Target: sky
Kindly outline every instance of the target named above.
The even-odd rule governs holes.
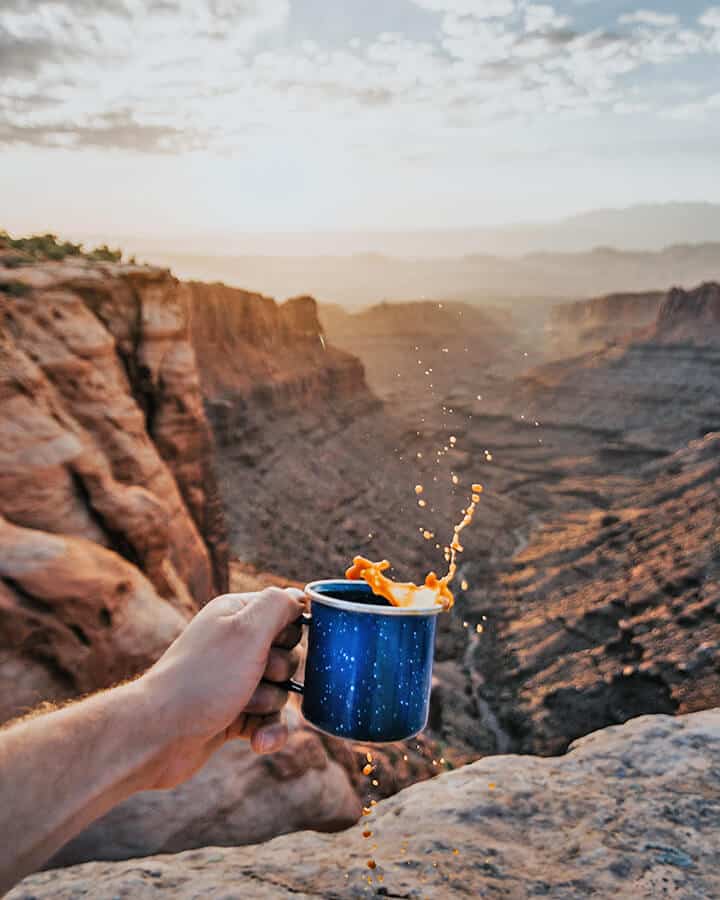
[[[555,219],[587,209],[672,201],[720,201],[720,6],[689,0],[562,0],[550,4],[516,0],[0,0],[0,226],[14,232],[53,230],[63,234],[138,234],[162,236],[278,229],[441,228]]]

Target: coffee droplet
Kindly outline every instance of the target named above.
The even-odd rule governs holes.
[[[371,783],[372,783],[372,785],[376,787],[379,786],[379,782],[377,779],[373,779]]]
[[[367,807],[363,807],[362,812],[362,816],[367,816],[371,814],[372,813],[372,809]]]
[[[364,838],[368,838],[372,836],[372,831],[367,829],[362,832],[362,835]]]
[[[369,763],[364,766],[364,767],[362,771],[365,776],[366,776],[370,775],[373,771],[373,766]]]
[[[467,580],[463,579],[461,582],[461,588],[463,591],[467,591],[469,586]]]
[[[372,753],[371,752],[367,752],[366,755],[367,762],[372,763],[373,759]]]
[[[375,595],[383,597],[394,606],[424,608],[438,605],[447,612],[454,605],[454,597],[450,587],[458,569],[458,555],[464,551],[459,538],[460,533],[472,523],[482,489],[481,484],[472,484],[471,504],[462,510],[463,518],[453,528],[453,540],[442,551],[448,567],[446,574],[440,577],[434,572],[428,573],[423,584],[395,582],[384,574],[392,566],[388,560],[374,562],[362,556],[354,556],[352,565],[346,570],[346,578],[352,580],[364,580],[370,587]],[[419,529],[425,539],[429,540],[435,535],[423,527]],[[423,492],[423,486],[418,484],[415,488],[417,496]],[[418,499],[418,505],[423,508],[427,505],[425,499]],[[440,545],[436,544],[436,548],[440,550]]]
[[[371,859],[367,862],[368,869],[369,867],[372,871],[373,870],[377,867],[375,860]]]

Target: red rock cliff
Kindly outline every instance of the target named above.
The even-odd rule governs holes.
[[[96,263],[77,258],[71,262],[0,264],[0,680],[11,676],[18,689],[0,703],[0,719],[41,698],[70,695],[115,681],[152,662],[198,606],[227,585],[227,565],[224,524],[211,465],[211,438],[203,408],[193,350],[188,338],[188,290],[164,270]]]
[[[355,356],[328,345],[319,319],[315,300],[307,296],[296,297],[280,304],[268,297],[219,284],[191,282],[188,287],[191,295],[191,330],[203,391],[217,438],[221,443],[243,440],[257,424],[259,418],[280,413],[296,413],[309,408],[369,407],[377,403],[366,386],[363,366]]]

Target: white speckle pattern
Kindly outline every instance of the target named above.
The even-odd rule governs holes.
[[[427,720],[431,682],[436,616],[392,616],[355,612],[313,602],[306,670],[303,709],[306,719],[323,730],[344,737],[362,741],[383,742],[404,739],[422,730]],[[346,601],[368,603],[372,596],[367,586],[360,585],[350,591],[326,590]]]

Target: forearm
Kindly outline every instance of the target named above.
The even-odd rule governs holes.
[[[59,710],[11,725],[0,732],[0,835],[0,895],[18,880],[37,868],[82,828],[136,791],[152,787],[157,761],[163,753],[163,729],[156,710],[151,709],[149,698],[142,682],[134,682],[102,693]]]

